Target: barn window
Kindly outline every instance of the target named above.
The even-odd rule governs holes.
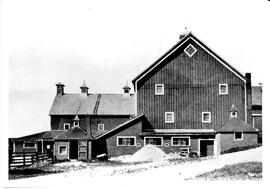
[[[228,94],[228,84],[219,84],[219,93],[220,95],[227,94]]]
[[[104,131],[104,124],[98,124],[98,131]]]
[[[117,146],[135,146],[136,144],[136,137],[134,136],[118,136],[117,139]]]
[[[79,127],[79,121],[74,121],[74,125],[75,127]]]
[[[191,57],[195,54],[197,50],[193,45],[189,44],[184,50],[185,53],[190,57]]]
[[[36,143],[32,142],[27,142],[23,144],[23,148],[36,148]]]
[[[243,140],[243,133],[241,132],[235,132],[234,135],[234,140]]]
[[[229,117],[236,118],[237,117],[237,113],[238,112],[234,111],[230,113],[231,116]]]
[[[67,153],[67,146],[65,145],[61,145],[58,147],[58,151],[59,155],[66,155]]]
[[[70,129],[70,123],[64,123],[64,130],[66,130]]]
[[[189,146],[190,144],[190,137],[172,137],[171,141],[171,145],[174,146]]]
[[[174,112],[165,112],[165,123],[174,123]]]
[[[202,112],[202,122],[205,123],[210,123],[211,121],[211,112]]]
[[[163,138],[161,137],[145,137],[144,140],[144,145],[148,145],[149,144],[157,146],[163,146]]]
[[[155,87],[155,95],[164,95],[164,84],[156,84]]]

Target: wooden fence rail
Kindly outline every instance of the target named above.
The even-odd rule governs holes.
[[[43,161],[47,161],[51,163],[54,163],[54,158],[52,153],[44,153],[26,152],[17,152],[13,153],[10,153],[9,156],[9,168],[16,167],[30,166],[31,165],[35,163]]]

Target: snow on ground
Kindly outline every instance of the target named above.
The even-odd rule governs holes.
[[[23,186],[36,185],[37,186],[45,184],[53,184],[52,180],[56,180],[58,184],[62,182],[68,183],[73,181],[74,182],[80,180],[80,182],[88,182],[104,176],[124,176],[122,175],[132,176],[132,178],[153,177],[157,177],[166,176],[166,178],[175,177],[182,179],[186,179],[194,177],[199,174],[223,167],[226,165],[239,163],[246,162],[255,161],[262,162],[262,147],[259,148],[233,153],[218,156],[210,158],[203,158],[199,160],[189,161],[176,162],[172,163],[165,158],[158,161],[139,163],[113,164],[105,163],[79,170],[72,170],[68,172],[64,173],[54,174],[36,177],[14,180],[9,181],[9,185],[14,186]],[[70,162],[75,165],[78,164],[80,165],[84,162]],[[130,156],[127,156],[122,159],[130,158]]]

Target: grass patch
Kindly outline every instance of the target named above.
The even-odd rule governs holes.
[[[220,169],[216,169],[216,170],[210,172],[204,173],[195,177],[195,179],[201,179],[212,180],[216,179],[233,180],[257,180],[262,178],[262,163],[260,162],[249,162],[245,163],[240,163],[231,165],[227,165],[224,167]]]

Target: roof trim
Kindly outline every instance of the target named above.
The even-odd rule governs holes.
[[[99,139],[117,130],[134,121],[136,121],[136,120],[141,118],[144,117],[144,114],[141,114],[137,116],[119,125],[113,129],[95,138],[95,139]]]
[[[184,44],[187,40],[192,39],[202,48],[206,51],[219,62],[237,76],[242,80],[245,82],[246,82],[245,77],[236,69],[228,63],[222,58],[218,55],[206,45],[190,32],[187,35],[175,45],[168,51],[158,59],[151,65],[132,80],[132,83],[138,82],[140,80],[144,77],[151,71],[161,63],[169,56]]]

